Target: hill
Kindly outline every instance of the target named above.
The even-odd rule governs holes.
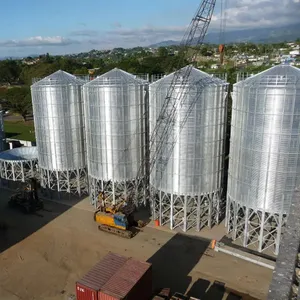
[[[265,43],[274,43],[288,41],[292,41],[300,38],[300,33],[299,29],[300,27],[300,23],[295,24],[277,28],[265,28],[249,29],[229,31],[226,32],[226,43],[238,43],[242,42]],[[217,44],[219,43],[219,32],[212,32],[207,34],[205,41],[206,43]],[[163,47],[173,45],[177,45],[181,42],[177,41],[167,40],[169,41],[164,41],[148,46],[152,48]]]

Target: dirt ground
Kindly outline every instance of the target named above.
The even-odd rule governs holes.
[[[75,282],[109,251],[133,257],[153,263],[153,280],[154,288],[165,287],[171,287],[173,292],[178,291],[202,299],[227,300],[242,299],[229,293],[230,289],[236,293],[245,295],[244,299],[265,299],[268,289],[272,274],[271,270],[235,258],[222,253],[217,253],[208,249],[208,243],[202,239],[176,233],[159,230],[147,226],[132,239],[128,240],[99,231],[93,220],[92,209],[86,200],[72,207],[54,202],[45,201],[47,211],[43,211],[38,215],[24,215],[7,207],[7,202],[10,193],[0,189],[0,221],[5,222],[7,226],[6,230],[0,230],[0,299],[11,300],[40,300],[68,299],[70,294],[75,294]],[[214,283],[214,281],[225,283],[226,291]]]

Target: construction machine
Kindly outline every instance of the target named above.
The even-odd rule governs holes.
[[[22,191],[18,191],[10,197],[10,199],[8,203],[9,207],[21,209],[20,210],[26,214],[33,213],[44,208],[43,201],[39,199],[37,191],[38,187],[37,181],[35,178],[31,178],[27,184],[27,186]]]
[[[98,203],[100,204],[94,214],[94,221],[98,223],[98,229],[102,231],[108,232],[125,238],[132,238],[134,233],[132,229],[135,227],[143,227],[144,223],[140,220],[135,222],[134,216],[135,206],[129,202],[125,199],[116,205],[112,204],[108,205],[106,203],[106,198],[104,193],[100,193],[98,197]]]

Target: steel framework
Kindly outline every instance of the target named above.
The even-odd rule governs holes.
[[[141,204],[141,203],[145,204],[146,189],[147,185],[146,182],[139,180],[137,183],[135,179],[124,181],[102,180],[89,176],[90,195],[91,203],[95,206],[97,206],[98,195],[104,192],[105,196],[106,196],[105,201],[107,203],[117,203],[125,199],[130,195],[135,197],[137,206]]]
[[[271,250],[277,255],[279,250],[281,232],[286,223],[292,197],[295,187],[299,185],[300,157],[299,151],[300,143],[300,135],[299,131],[300,121],[300,70],[290,66],[277,66],[247,79],[234,85],[232,97],[233,101],[230,149],[229,174],[227,197],[226,224],[228,232],[232,235],[233,240],[242,240],[242,246],[255,248],[259,252]]]
[[[20,147],[22,148],[17,148],[10,150],[5,151],[0,154],[0,177],[7,180],[25,182],[29,179],[33,177],[37,177],[37,166],[38,162],[37,155],[37,151],[36,147]]]
[[[236,82],[239,82],[245,80],[250,77],[254,76],[257,73],[241,72],[237,72],[236,75]]]
[[[48,189],[53,190],[60,192],[65,192],[73,194],[80,196],[88,193],[88,189],[87,174],[85,169],[69,170],[63,171],[46,169],[39,167],[39,170],[41,182],[41,186]]]
[[[281,237],[282,229],[286,224],[287,220],[287,215],[282,213],[278,214],[255,209],[240,204],[236,202],[229,196],[227,200],[226,213],[227,219],[226,223],[227,227],[227,231],[231,233],[232,239],[240,241],[243,246],[253,248],[259,252],[265,251],[269,249],[276,255],[279,253],[280,237]]]
[[[205,227],[210,228],[220,223],[224,210],[225,205],[222,202],[223,195],[222,190],[212,194],[211,193],[203,194],[199,196],[177,195],[168,193],[152,188],[151,192],[152,194],[153,218],[159,220],[161,225],[168,225],[171,230],[178,228],[185,232],[191,229],[195,229],[199,231]]]

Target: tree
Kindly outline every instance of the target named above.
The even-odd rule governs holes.
[[[5,61],[0,61],[0,82],[12,84],[14,82],[18,81],[21,71],[21,69],[17,61],[11,60],[3,60]]]
[[[75,70],[74,69],[74,74],[77,75],[88,75],[88,69],[85,67],[81,67],[83,68],[79,68]]]
[[[164,57],[168,56],[169,53],[167,48],[163,47],[159,47],[158,52],[158,56],[160,57]]]
[[[14,112],[18,113],[23,117],[24,123],[26,120],[26,118],[28,114],[32,112],[32,105],[30,89],[29,87],[20,87],[15,88],[12,88],[7,90],[6,94],[6,98],[9,103],[10,109]]]

